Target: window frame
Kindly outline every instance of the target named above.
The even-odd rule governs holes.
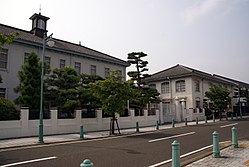
[[[169,82],[164,82],[162,83],[161,84],[161,94],[165,94],[170,93],[170,91]]]
[[[105,67],[105,78],[111,77],[110,76],[110,68]]]
[[[4,48],[0,48],[0,69],[2,69],[7,70],[8,66],[8,49]]]
[[[175,88],[176,92],[185,92],[186,90],[186,85],[185,80],[177,80],[175,83]]]
[[[6,96],[6,88],[0,88],[0,97],[1,97],[5,98]]]
[[[96,65],[91,65],[90,68],[90,74],[92,75],[96,75],[97,69]]]
[[[60,69],[61,69],[65,68],[66,64],[66,60],[64,59],[60,59],[59,61],[59,65]]]
[[[77,74],[81,74],[81,63],[79,62],[75,62],[74,65],[75,70],[76,68]]]

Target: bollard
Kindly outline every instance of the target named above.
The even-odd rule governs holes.
[[[228,119],[227,113],[226,112],[226,116],[225,114],[226,118],[227,121]]]
[[[159,130],[159,121],[156,121],[156,129]]]
[[[83,125],[80,125],[80,139],[84,139],[84,134]]]
[[[238,119],[238,114],[236,112],[236,119]]]
[[[198,125],[198,117],[196,117],[196,125]]]
[[[205,123],[207,123],[207,116],[205,116]]]
[[[215,115],[213,113],[213,122],[215,122]]]
[[[237,135],[237,130],[234,126],[232,129],[232,148],[238,148],[238,144]]]
[[[174,129],[175,126],[175,122],[173,118],[172,120],[172,126]]]
[[[172,147],[172,167],[180,167],[180,143],[175,140],[174,142],[173,140]]]
[[[233,120],[233,112],[231,115],[231,120]]]
[[[136,132],[139,133],[139,124],[140,123],[136,122]]]
[[[213,133],[213,157],[215,158],[219,158],[220,157],[219,142],[219,137],[217,132],[215,130]]]
[[[80,165],[80,167],[93,167],[93,163],[88,159],[85,159]]]
[[[185,118],[185,126],[187,126],[187,118]]]

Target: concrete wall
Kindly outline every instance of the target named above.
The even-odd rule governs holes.
[[[81,123],[84,127],[84,131],[89,132],[98,131],[109,130],[110,126],[110,118],[102,118],[102,111],[100,110],[97,111],[97,118],[81,118],[81,110],[76,110],[76,117],[73,119],[57,119],[57,114],[58,116],[57,110],[51,110],[51,119],[44,119],[43,123],[44,125],[44,135],[60,134],[73,133],[79,133]],[[30,136],[38,136],[39,120],[28,120],[29,116],[28,113],[29,113],[28,109],[21,109],[21,119],[13,121],[0,121],[0,139],[12,138]],[[159,110],[156,111],[156,115],[152,115],[148,116],[148,112],[144,110],[144,116],[134,116],[134,110],[130,110],[130,116],[126,117],[120,117],[118,114],[117,116],[120,129],[131,128],[135,128],[136,123],[138,120],[140,127],[147,126],[152,126],[156,125],[156,121],[159,120]]]
[[[6,93],[5,98],[9,100],[14,101],[19,95],[15,93],[13,89],[19,84],[19,80],[17,76],[24,62],[25,53],[35,52],[41,60],[42,54],[42,47],[35,47],[30,45],[26,45],[15,42],[10,44],[6,44],[3,48],[8,49],[8,58],[7,69],[0,69],[0,74],[2,78],[3,83],[0,84],[0,88],[6,88]],[[46,57],[50,57],[50,62],[51,70],[56,69],[54,68],[59,68],[60,63],[60,59],[65,59],[66,66],[70,66],[74,67],[76,61],[81,63],[81,73],[91,74],[90,73],[91,64],[96,66],[96,74],[104,78],[105,76],[105,68],[109,68],[111,70],[121,70],[125,81],[126,73],[126,68],[123,66],[117,64],[111,63],[106,62],[88,58],[81,56],[70,54],[68,54],[54,50],[54,48],[46,48],[45,55]]]

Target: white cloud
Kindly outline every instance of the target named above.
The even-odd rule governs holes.
[[[186,24],[190,24],[194,22],[196,20],[205,15],[206,15],[211,12],[217,9],[221,5],[226,1],[224,0],[204,0],[200,1],[197,1],[199,2],[187,8],[181,15],[183,20]]]
[[[200,18],[213,13],[216,12],[219,16],[223,16],[226,15],[232,11],[236,6],[236,5],[240,4],[240,5],[244,3],[248,4],[249,1],[247,0],[205,0],[198,0],[197,3],[193,4],[193,5],[186,8],[181,14],[182,20],[183,18],[184,23],[188,25],[193,23]]]

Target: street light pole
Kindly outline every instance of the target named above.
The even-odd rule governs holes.
[[[46,33],[45,32],[43,38],[43,42],[42,59],[42,63],[41,80],[40,97],[40,107],[39,124],[39,138],[38,143],[42,144],[43,142],[44,144],[43,135],[43,96],[44,80],[44,61],[45,53],[46,43],[51,39],[53,34],[49,35],[51,36],[46,37]],[[52,44],[48,44],[51,48],[54,44],[54,43],[53,41]]]

